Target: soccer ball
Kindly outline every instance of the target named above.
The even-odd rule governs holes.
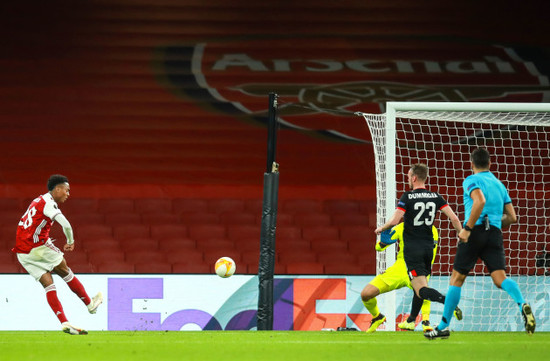
[[[236,269],[236,265],[234,261],[229,257],[221,257],[216,261],[215,266],[215,271],[217,275],[223,278],[226,278],[231,276],[235,273]]]

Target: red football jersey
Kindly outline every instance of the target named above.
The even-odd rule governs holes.
[[[12,251],[16,253],[28,253],[34,248],[43,245],[49,238],[49,233],[55,216],[61,213],[56,203],[50,193],[46,193],[33,200],[24,214],[18,224],[16,236],[16,243]]]

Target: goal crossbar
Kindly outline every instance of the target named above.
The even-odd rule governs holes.
[[[431,111],[462,112],[546,112],[550,112],[550,103],[514,103],[492,102],[387,102],[385,107],[389,110],[392,109],[396,111]]]

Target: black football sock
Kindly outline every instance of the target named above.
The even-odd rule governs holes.
[[[429,300],[433,302],[437,302],[443,304],[444,304],[445,300],[445,296],[444,296],[436,290],[428,287],[424,287],[420,289],[418,293],[421,298]]]
[[[413,299],[411,308],[411,312],[407,320],[407,322],[415,322],[416,319],[421,309],[424,300],[416,295],[414,292]]]

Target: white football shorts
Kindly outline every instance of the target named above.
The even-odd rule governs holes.
[[[53,244],[49,239],[44,245],[32,249],[29,254],[18,253],[17,257],[20,263],[30,275],[38,281],[44,273],[51,271],[62,262],[64,253],[55,246]]]

